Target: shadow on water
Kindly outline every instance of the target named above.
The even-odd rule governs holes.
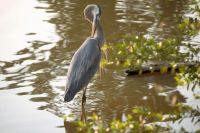
[[[31,46],[18,51],[15,55],[20,57],[12,61],[0,61],[0,71],[2,84],[0,86],[1,90],[15,89],[27,86],[29,86],[34,89],[16,93],[20,96],[28,95],[32,96],[29,101],[38,102],[42,102],[47,103],[37,108],[40,110],[46,110],[60,117],[64,115],[75,114],[79,116],[81,109],[81,93],[71,102],[67,103],[63,103],[64,88],[67,70],[72,56],[75,51],[90,33],[90,24],[86,21],[84,19],[82,11],[87,4],[94,3],[92,0],[83,1],[77,0],[37,0],[44,5],[36,6],[36,10],[43,10],[48,14],[55,13],[47,20],[43,20],[47,23],[53,24],[55,27],[55,32],[59,38],[57,41],[52,41],[48,37],[49,41],[37,40],[30,40]],[[131,77],[126,77],[123,73],[115,71],[115,68],[107,68],[105,73],[101,75],[97,74],[89,85],[87,93],[87,102],[85,107],[86,111],[86,115],[90,114],[94,112],[101,115],[104,120],[107,121],[113,118],[121,118],[121,114],[130,112],[133,106],[139,105],[148,106],[154,110],[166,113],[172,110],[171,99],[175,97],[179,101],[184,101],[183,97],[176,89],[176,85],[172,75],[162,75]],[[164,39],[170,36],[182,37],[176,29],[177,19],[180,17],[187,11],[189,2],[179,0],[177,1],[168,1],[158,0],[152,1],[130,0],[118,1],[112,0],[103,0],[105,1],[96,0],[95,2],[97,3],[102,6],[103,12],[102,19],[102,24],[104,28],[107,40],[107,42],[118,42],[126,33],[135,34],[142,34],[155,37],[159,40]],[[31,32],[26,35],[28,36],[35,36]],[[64,125],[69,125],[66,121]]]

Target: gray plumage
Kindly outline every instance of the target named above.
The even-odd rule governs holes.
[[[104,38],[103,31],[100,24],[99,20],[100,12],[99,6],[95,5],[92,4],[87,6],[84,11],[84,14],[87,20],[88,19],[92,24],[92,33],[91,37],[88,37],[81,46],[75,53],[71,61],[70,66],[68,70],[67,76],[67,80],[65,93],[64,100],[68,102],[72,100],[77,93],[81,90],[85,88],[83,95],[82,104],[84,100],[86,88],[89,82],[97,71],[99,67],[101,56],[101,52],[100,48],[101,46],[104,42]]]
[[[98,40],[92,38],[88,38],[76,52],[74,55],[70,64],[71,67],[69,68],[67,78],[67,82],[66,89],[68,89],[67,92],[66,97],[66,101],[71,101],[74,97],[76,93],[80,91],[83,87],[87,86],[89,82],[96,72],[99,66],[100,59],[101,57],[101,53],[99,49],[98,42]]]

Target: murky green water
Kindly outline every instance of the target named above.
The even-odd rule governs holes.
[[[84,19],[82,11],[87,4],[95,2],[91,0],[80,1],[78,0],[28,0],[24,0],[14,1],[9,0],[5,1],[1,1],[0,8],[0,78],[0,117],[1,121],[0,128],[3,133],[20,132],[65,132],[63,118],[64,115],[74,114],[80,116],[81,106],[81,91],[71,103],[63,103],[64,88],[67,70],[71,59],[76,50],[90,33],[91,27],[89,23]],[[139,105],[148,106],[154,110],[166,113],[172,110],[171,103],[171,99],[175,97],[179,101],[185,102],[184,94],[179,87],[177,87],[172,75],[153,75],[133,77],[126,77],[122,70],[116,70],[109,66],[101,76],[98,72],[89,85],[87,91],[86,116],[94,112],[101,115],[106,122],[114,117],[120,119],[122,114],[130,112],[133,106]],[[174,36],[183,38],[176,29],[177,20],[182,16],[189,12],[188,7],[190,2],[179,0],[174,1],[160,0],[149,1],[141,0],[96,0],[97,3],[102,6],[103,12],[101,20],[105,33],[107,42],[113,43],[119,41],[126,34],[143,34],[148,37],[153,36],[159,40]],[[198,128],[198,125],[187,129],[192,132],[194,128]],[[71,130],[70,124],[67,124],[66,129]],[[194,40],[198,43],[199,37]]]

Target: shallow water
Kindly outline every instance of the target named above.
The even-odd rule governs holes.
[[[68,103],[63,103],[64,88],[67,70],[71,59],[76,50],[90,33],[91,27],[89,23],[84,19],[82,11],[86,5],[94,2],[90,0],[83,1],[73,0],[37,0],[20,0],[16,2],[9,0],[1,2],[0,9],[0,29],[1,33],[0,40],[0,103],[0,118],[2,121],[0,125],[1,132],[10,132],[65,132],[63,116],[74,114],[79,118],[80,112],[81,92],[76,96],[74,100]],[[168,74],[162,75],[151,75],[128,77],[124,74],[122,70],[118,70],[114,67],[108,67],[103,74],[97,73],[89,85],[87,91],[86,115],[93,113],[101,114],[104,120],[108,121],[114,117],[121,118],[122,114],[130,112],[133,106],[137,105],[150,107],[154,110],[166,113],[172,111],[171,102],[174,96],[180,101],[185,102],[184,96],[176,85],[173,75]],[[176,29],[177,19],[189,12],[188,7],[189,2],[156,0],[152,1],[136,0],[107,0],[95,1],[102,6],[103,11],[101,20],[105,33],[107,42],[114,43],[120,40],[125,34],[143,34],[148,37],[152,36],[160,40],[174,36],[183,38]],[[70,125],[65,127],[68,130],[74,129]],[[188,130],[193,132],[193,129]]]

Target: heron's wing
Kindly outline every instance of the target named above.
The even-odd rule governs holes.
[[[98,43],[99,43],[96,39],[88,38],[77,51],[74,55],[70,64],[69,70],[68,71],[67,78],[66,93],[72,93],[70,94],[66,94],[71,96],[68,97],[72,97],[73,100],[74,95],[84,87],[88,85],[89,82],[96,72],[99,66],[101,55],[101,54]]]

